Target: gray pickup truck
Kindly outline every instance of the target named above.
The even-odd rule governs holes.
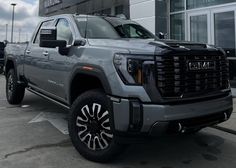
[[[232,112],[232,98],[229,81],[229,67],[225,52],[221,49],[210,45],[166,40],[159,39],[147,30],[135,22],[123,18],[108,16],[70,15],[61,15],[48,18],[41,21],[34,33],[30,42],[26,45],[9,44],[5,50],[5,60],[6,92],[8,103],[13,104],[21,104],[26,89],[66,108],[70,111],[68,120],[69,133],[73,144],[80,154],[90,160],[100,162],[108,161],[121,152],[128,143],[145,140],[158,135],[180,133],[184,134],[197,132],[205,127],[217,124],[228,120]]]

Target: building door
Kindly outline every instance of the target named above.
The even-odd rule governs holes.
[[[188,39],[189,41],[205,43],[210,43],[210,12],[201,11],[199,12],[192,12],[187,15],[188,19],[187,18],[188,28]]]
[[[229,60],[230,62],[230,78],[232,87],[236,88],[236,54],[235,50],[236,44],[236,28],[235,24],[236,20],[235,14],[236,10],[236,7],[232,7],[228,8],[221,8],[214,10],[212,10],[211,15],[211,20],[213,29],[212,33],[212,40],[214,45],[222,47],[226,52]]]

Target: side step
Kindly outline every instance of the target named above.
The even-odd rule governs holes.
[[[70,107],[66,105],[51,98],[47,96],[45,96],[45,95],[38,92],[29,87],[28,89],[27,87],[27,90],[37,95],[50,101],[65,108],[65,109],[70,110]]]

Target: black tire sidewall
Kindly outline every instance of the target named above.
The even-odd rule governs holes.
[[[88,148],[79,138],[78,133],[78,129],[75,123],[76,123],[76,119],[83,106],[87,104],[96,103],[100,104],[105,108],[107,109],[109,113],[110,121],[111,123],[111,111],[112,109],[110,105],[110,102],[105,94],[101,91],[97,90],[92,90],[94,91],[89,91],[83,94],[76,99],[72,106],[69,118],[69,131],[72,142],[75,147],[81,155],[90,160],[98,162],[106,162],[108,161],[122,150],[122,146],[115,143],[114,139],[115,137],[113,133],[113,139],[108,148],[98,151],[93,151]],[[112,127],[111,125],[111,129],[112,131]]]
[[[17,83],[17,77],[14,69],[12,69],[7,73],[6,84],[6,96],[9,103],[14,105],[16,104],[20,104],[22,102],[25,92],[25,88]],[[12,76],[13,84],[13,89],[11,97],[9,97],[8,91],[9,77]]]

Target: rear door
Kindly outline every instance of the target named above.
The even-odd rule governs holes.
[[[39,27],[37,32],[35,33],[35,37],[34,37],[26,50],[25,57],[25,61],[24,70],[25,76],[31,86],[40,91],[45,89],[46,87],[47,82],[46,75],[48,72],[49,66],[50,66],[49,62],[49,58],[47,54],[43,51],[45,51],[45,48],[43,48],[39,47],[40,39],[40,31],[42,27],[49,27],[53,25],[54,24],[54,20],[49,20],[41,23]]]

